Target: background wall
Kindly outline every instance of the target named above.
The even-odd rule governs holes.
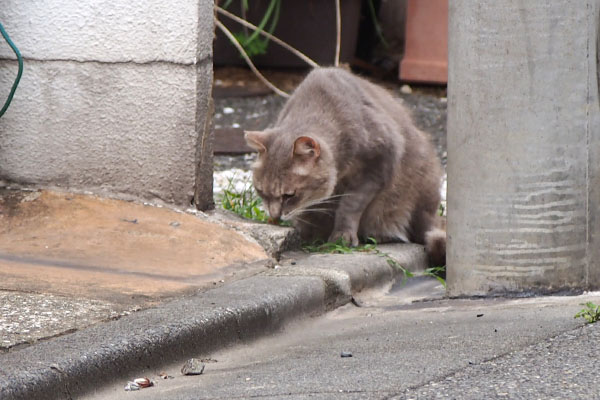
[[[213,29],[211,0],[182,0],[175,7],[170,3],[156,0],[107,2],[90,0],[75,2],[64,0],[29,1],[5,0],[0,10],[0,20],[25,59],[23,76],[10,108],[0,120],[0,178],[11,181],[101,192],[188,205],[193,195],[197,175],[211,175],[213,165],[204,161],[201,168],[210,168],[209,174],[197,170],[210,143],[210,132],[203,131],[210,121],[210,100],[212,80],[212,47]],[[0,97],[5,100],[17,72],[15,57],[7,44],[0,39]],[[205,184],[204,192],[209,189],[212,202],[212,185]]]

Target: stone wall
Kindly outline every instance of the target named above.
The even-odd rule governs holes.
[[[75,2],[66,0],[36,1],[5,0],[0,8],[0,20],[24,57],[24,74],[10,108],[0,120],[0,179],[35,185],[61,187],[71,190],[87,190],[99,193],[167,202],[179,205],[189,205],[197,185],[203,187],[197,197],[205,208],[212,203],[212,183],[204,182],[212,173],[210,128],[210,102],[212,79],[213,2],[209,0],[183,0],[176,4],[157,0],[101,2],[86,0]],[[0,98],[5,99],[17,72],[16,58],[6,43],[0,39]]]

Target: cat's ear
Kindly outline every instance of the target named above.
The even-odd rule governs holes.
[[[261,154],[265,153],[267,150],[267,145],[266,147],[268,135],[265,131],[244,131],[244,135],[246,142],[249,146],[257,151]]]
[[[293,150],[293,155],[296,156],[302,156],[300,157],[315,159],[319,157],[320,153],[320,146],[318,142],[314,139],[310,137],[306,136],[301,136],[295,140]]]

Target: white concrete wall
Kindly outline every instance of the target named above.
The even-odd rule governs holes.
[[[165,201],[182,205],[188,204],[193,193],[199,160],[203,154],[199,152],[206,124],[210,119],[209,102],[212,79],[212,0],[183,0],[175,4],[156,0],[111,2],[88,0],[74,2],[65,0],[28,1],[4,0],[0,10],[0,20],[26,59],[24,74],[11,106],[0,122],[0,178],[13,181],[104,192]],[[5,99],[17,70],[15,58],[7,44],[0,40],[0,98]],[[204,163],[203,168],[213,167]]]
[[[450,5],[450,56],[448,112],[448,287],[451,295],[481,295],[510,292],[550,292],[562,290],[577,290],[600,287],[600,180],[600,115],[598,95],[596,42],[600,8],[597,0],[558,0],[550,2],[505,0],[487,1],[475,6],[467,0],[451,0]]]

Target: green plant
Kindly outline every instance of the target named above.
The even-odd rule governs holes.
[[[257,29],[250,33],[245,29],[233,34],[235,38],[241,45],[249,57],[253,57],[257,55],[265,54],[267,50],[269,42],[269,37],[261,38],[260,35],[262,31],[272,34],[278,23],[281,5],[281,0],[271,0],[259,24]],[[242,14],[245,15],[249,8],[248,0],[242,0]],[[222,7],[223,9],[227,9],[231,3],[231,1],[227,1]],[[266,25],[270,22],[270,26],[265,30]]]
[[[263,202],[254,189],[252,183],[249,179],[242,181],[242,186],[241,190],[236,189],[234,182],[235,176],[228,179],[227,187],[223,191],[222,195],[218,200],[224,209],[234,212],[244,218],[260,222],[270,222],[270,218],[262,206]],[[290,222],[281,220],[276,223],[281,226],[291,226]]]
[[[573,318],[583,318],[589,323],[594,323],[600,320],[600,305],[597,305],[592,302],[580,303],[580,305],[584,305],[586,307],[579,311]]]
[[[376,250],[376,243],[375,239],[371,238],[368,239],[368,243],[359,245],[360,246],[352,247],[342,238],[341,238],[334,242],[325,242],[318,240],[309,244],[305,244],[301,247],[306,251],[312,253],[344,254],[347,254],[355,252],[368,252]]]
[[[440,202],[438,209],[438,214],[439,216],[443,216],[445,211],[445,208],[443,204],[441,203]]]
[[[262,200],[256,193],[250,181],[244,181],[243,186],[241,190],[236,190],[233,180],[235,178],[230,178],[228,181],[228,186],[223,190],[223,194],[220,200],[223,208],[232,211],[245,218],[262,222],[266,222],[268,219],[267,213],[262,208]]]
[[[426,269],[423,273],[423,275],[430,276],[436,278],[446,289],[446,282],[444,278],[446,271],[446,266],[438,266],[434,267],[431,267]]]

